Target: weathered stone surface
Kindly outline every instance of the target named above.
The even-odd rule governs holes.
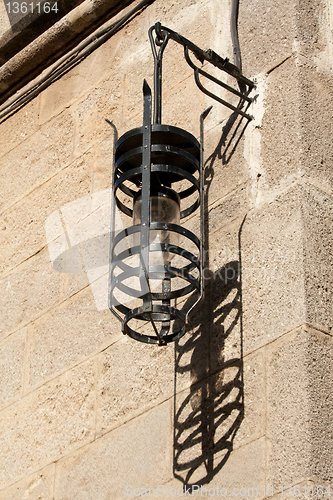
[[[216,201],[208,206],[208,227],[206,229],[210,235],[215,234],[211,236],[211,240],[218,239],[219,235],[228,224],[236,220],[240,220],[241,217],[245,217],[249,207],[248,192],[247,188],[244,184],[231,194]]]
[[[99,390],[98,432],[103,433],[117,424],[147,410],[149,408],[172,396],[174,387],[174,346],[160,347],[156,345],[147,345],[122,336],[120,340],[99,355],[100,375]],[[121,333],[120,322],[110,318]]]
[[[258,188],[263,199],[271,189],[282,191],[300,177],[302,171],[301,156],[302,141],[301,136],[300,109],[303,105],[300,94],[300,85],[296,59],[293,56],[267,76],[266,89],[264,95],[264,111],[261,131],[261,151],[262,163],[259,167],[260,178],[258,180],[259,184]],[[295,133],[290,133],[291,129]]]
[[[2,229],[0,236],[0,243],[3,249],[4,259],[0,266],[0,271],[3,273],[19,264],[39,251],[48,243],[45,228],[47,217],[56,210],[61,210],[66,203],[74,201],[89,192],[91,180],[90,176],[92,168],[93,159],[92,155],[88,153],[76,161],[66,169],[34,191],[4,212],[0,218]]]
[[[39,98],[38,96],[17,112],[8,120],[0,124],[0,157],[6,154],[11,150],[16,147],[37,131],[39,127],[38,112],[39,114]]]
[[[296,8],[296,22],[297,32],[295,36],[299,49],[300,54],[305,55],[314,59],[317,59],[320,54],[326,47],[328,41],[326,31],[329,26],[329,21],[327,17],[329,14],[330,7],[328,3],[322,0],[318,0],[315,4],[309,0],[295,2]]]
[[[265,449],[267,445],[267,441],[263,438],[255,440],[250,443],[235,450],[229,449],[220,454],[214,455],[210,461],[202,464],[197,468],[193,474],[186,479],[185,484],[193,494],[191,498],[219,497],[232,498],[238,497],[259,498],[264,498],[265,474],[266,470],[265,459]],[[175,474],[175,478],[166,484],[169,488],[169,496],[176,496],[171,493],[171,488],[180,488],[184,483],[179,474]],[[152,486],[158,485],[155,481]],[[192,489],[195,484],[196,487]]]
[[[90,133],[86,130],[86,141],[82,140],[81,149],[75,152],[86,151],[95,135],[90,135],[95,123],[95,134],[103,130],[102,123],[106,117],[116,122],[121,118],[128,118],[127,113],[123,114],[123,107],[128,99],[128,92],[134,87],[136,95],[135,103],[141,95],[143,78],[153,73],[153,59],[150,53],[146,30],[136,34],[129,29],[127,34],[125,30],[109,40],[101,47],[102,51],[97,51],[88,56],[82,63],[74,68],[59,81],[54,83],[41,94],[40,120],[42,124],[52,117],[58,115],[64,108],[72,106],[76,109],[79,123],[82,121],[85,128],[90,127]],[[134,70],[133,61],[142,59],[142,64]],[[93,116],[94,122],[87,121],[89,112]],[[127,75],[126,66],[131,74]],[[83,137],[83,133],[79,131],[79,136]],[[126,87],[127,93],[123,92]]]
[[[333,340],[331,336],[305,325],[286,335],[271,344],[267,361],[268,389],[268,401],[267,430],[270,441],[269,464],[269,478],[271,483],[278,487],[284,484],[294,484],[306,477],[316,476],[321,481],[332,481],[332,473],[330,459],[332,444],[332,420],[330,416],[332,411],[332,404],[329,397],[333,370],[332,344]]]
[[[27,477],[14,485],[0,492],[0,500],[22,500],[23,498],[29,500],[53,500],[53,493],[54,479],[55,465],[53,464],[36,473]]]
[[[79,102],[74,105],[76,120],[75,149],[76,156],[80,155],[95,145],[97,150],[101,147],[101,142],[106,141],[109,146],[109,155],[107,159],[107,165],[109,172],[113,161],[113,130],[108,123],[104,122],[106,117],[118,127],[123,123],[123,98],[122,90],[124,85],[123,76],[117,72],[110,77],[91,89]],[[106,168],[105,164],[100,166]]]
[[[290,55],[293,49],[293,42],[296,30],[296,2],[284,0],[278,3],[270,0],[264,2],[247,0],[240,5],[239,12],[239,22],[238,22],[243,71],[247,75],[254,75],[260,72],[269,70],[286,57]]]
[[[94,364],[90,362],[78,367],[21,399],[20,401],[9,407],[0,414],[0,422],[2,430],[0,453],[2,466],[0,472],[0,484],[2,488],[28,474],[36,471],[62,456],[92,440],[95,418]]]
[[[172,447],[171,438],[172,434],[171,419],[172,404],[169,400],[98,439],[91,445],[72,456],[61,461],[57,467],[55,489],[55,500],[89,500],[96,497],[101,500],[113,499],[120,500],[127,498],[126,490],[144,487],[157,483],[163,483],[172,478]]]
[[[25,326],[29,322],[35,319],[45,312],[86,286],[89,283],[85,274],[66,274],[55,271],[52,267],[47,247],[33,257],[29,259],[19,266],[10,274],[0,280],[0,309],[2,312],[1,337],[4,338],[14,330],[21,326]]]
[[[62,112],[59,117],[42,127],[23,142],[13,149],[1,159],[1,166],[2,178],[0,194],[1,194],[0,210],[2,211],[35,188],[42,184],[55,174],[61,170],[73,160],[73,147],[74,121],[71,113]],[[8,120],[1,127],[8,126]]]
[[[153,74],[154,70],[153,59],[147,42],[147,44],[145,49],[138,51],[134,49],[134,53],[129,55],[125,60],[125,65],[126,71],[123,84],[125,95],[121,94],[121,98],[123,107],[123,120],[120,129],[120,135],[132,128],[142,126],[143,114],[143,82],[145,78],[153,93]],[[139,64],[132,64],[136,59]],[[165,118],[162,119],[166,123]]]
[[[200,115],[212,102],[208,103],[208,99],[198,90],[192,77],[192,75],[164,94],[163,122],[167,124],[177,126],[186,130],[196,137],[200,137],[200,125],[199,121]],[[192,101],[196,103],[195,111],[189,104]]]
[[[113,140],[112,129],[103,119],[108,118],[117,125],[119,134],[142,124],[142,82],[144,77],[153,88],[153,59],[146,30],[158,20],[205,49],[209,48],[232,61],[229,1],[195,0],[156,0],[124,28],[22,110],[2,124],[1,194],[3,223],[0,243],[3,259],[0,292],[1,327],[0,390],[1,459],[0,478],[0,499],[41,498],[60,500],[125,499],[138,488],[199,484],[207,488],[227,487],[227,497],[268,497],[262,486],[273,484],[276,500],[281,483],[320,484],[332,480],[331,465],[332,433],[330,396],[332,383],[331,292],[332,159],[331,150],[331,43],[330,6],[308,0],[300,2],[240,1],[238,26],[245,76],[257,75],[256,101],[249,111],[255,117],[251,123],[235,121],[232,112],[203,95],[196,86],[191,69],[185,64],[181,48],[170,41],[163,64],[163,121],[186,129],[199,137],[199,114],[211,104],[215,105],[205,123],[205,264],[206,300],[192,319],[191,329],[179,342],[166,348],[144,345],[122,336],[120,324],[106,308],[108,263],[109,209]],[[199,211],[184,223],[198,235]],[[317,324],[318,332],[308,326],[289,333],[307,321]],[[89,17],[82,10],[81,28]],[[176,306],[182,308],[187,300],[181,297]],[[94,201],[101,192],[102,207]],[[53,464],[57,470],[53,492]]]
[[[240,243],[242,259],[242,298],[244,338],[244,352],[246,353],[269,342],[286,331],[301,324],[305,321],[305,297],[303,251],[303,225],[300,200],[302,191],[298,188],[294,188],[284,195],[277,198],[270,204],[258,208],[248,215],[243,225],[240,237]]]
[[[241,423],[234,440],[234,447],[237,448],[249,443],[253,440],[258,439],[264,436],[266,431],[266,375],[266,354],[264,349],[260,349],[254,353],[244,357],[242,365],[243,373],[240,380],[243,385],[243,392],[244,419]],[[233,379],[229,382],[233,383]]]
[[[309,185],[304,185],[303,190],[304,245],[305,286],[306,290],[306,314],[308,322],[318,324],[329,330],[333,328],[332,316],[333,286],[332,288],[333,264],[332,235],[333,201],[331,197],[321,190]]]
[[[232,196],[236,190],[248,183],[249,179],[249,166],[243,155],[244,145],[244,140],[243,135],[247,124],[247,120],[238,118],[228,110],[226,119],[220,124],[216,125],[213,129],[205,128],[204,138],[205,184],[205,191],[208,195],[209,202],[212,203],[220,198],[230,195]],[[220,105],[217,102],[214,108]]]
[[[259,177],[258,180],[258,196],[262,199],[271,198],[302,177],[306,177],[310,183],[320,183],[324,189],[332,191],[331,171],[332,167],[332,145],[329,139],[332,132],[332,125],[331,121],[333,88],[331,84],[331,76],[324,73],[322,69],[317,68],[301,54],[297,57],[291,57],[266,77],[264,87],[260,91],[264,97],[262,125],[259,130],[252,132],[252,146],[257,148],[257,162],[262,163],[257,166]],[[260,141],[255,143],[253,134],[260,134]],[[250,173],[256,166],[252,164],[248,154]],[[323,135],[323,127],[327,133]]]
[[[108,309],[104,311],[98,311],[89,286],[47,314],[43,315],[39,320],[35,321],[31,329],[30,337],[29,370],[29,387],[38,385],[58,373],[64,371],[93,353],[106,347],[121,335],[120,323],[116,322]]]
[[[167,0],[163,2],[157,2],[154,6],[154,15],[156,20],[161,20],[162,24],[174,30],[197,45],[204,50],[210,48],[218,53],[220,48],[223,44],[221,41],[221,33],[222,31],[224,42],[224,49],[226,49],[225,44],[229,44],[229,31],[225,32],[225,27],[229,30],[228,22],[225,19],[225,13],[228,8],[228,3],[224,1],[216,4],[213,3],[208,0],[201,0],[193,2],[192,0],[185,0],[180,4],[176,3],[171,0]],[[230,54],[224,54],[220,53],[221,57],[230,56]],[[184,55],[178,55],[179,59]],[[216,47],[217,43],[220,47]]]
[[[240,275],[240,271],[238,263],[241,258],[239,243],[239,239],[242,233],[243,227],[245,223],[245,217],[241,216],[217,229],[213,234],[209,230],[205,232],[206,243],[205,244],[205,252],[208,258],[207,266],[209,265],[210,272],[214,273],[212,278],[218,281],[216,285],[218,291],[217,296],[222,292],[220,288],[226,284],[230,286],[236,285],[235,281]],[[207,270],[204,277],[211,279]],[[216,308],[218,299],[216,296]],[[215,206],[219,209],[219,204]]]
[[[333,96],[332,73],[327,66],[323,68],[318,64],[319,68],[315,66],[305,58],[299,55],[298,65],[300,83],[299,85],[301,94],[304,100],[301,104],[300,111],[302,147],[301,159],[304,173],[309,182],[318,185],[324,190],[332,193],[333,187],[332,177],[333,159],[333,146],[330,138],[333,132],[332,118],[333,108]]]
[[[265,365],[263,353],[259,352],[244,359],[226,360],[225,365],[220,362],[220,371],[216,372],[196,383],[191,384],[190,388],[176,394],[174,423],[175,429],[174,447],[175,451],[174,465],[177,477],[182,477],[185,483],[192,483],[203,479],[196,476],[205,463],[214,463],[214,469],[219,470],[223,465],[224,460],[228,460],[231,451],[263,436],[265,432]],[[211,471],[205,471],[208,475],[204,477],[204,483],[212,479]]]
[[[24,364],[24,360],[26,337],[26,328],[24,330],[12,335],[6,340],[0,344],[0,378],[1,382],[0,387],[0,408],[4,407],[20,396],[22,389],[22,380]]]

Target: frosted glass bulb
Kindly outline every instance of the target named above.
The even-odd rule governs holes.
[[[180,203],[178,194],[169,188],[161,187],[156,189],[152,189],[150,200],[150,218],[151,222],[171,223],[179,225],[180,221]],[[163,244],[178,245],[179,239],[179,234],[175,232],[165,229],[161,230],[150,230],[149,237],[150,244],[157,243]],[[150,253],[149,259],[150,265],[167,264],[175,254],[168,252],[155,251]],[[142,198],[140,193],[134,203],[133,216],[133,221],[134,225],[141,224],[141,216]],[[139,244],[140,233],[136,233],[135,244]]]

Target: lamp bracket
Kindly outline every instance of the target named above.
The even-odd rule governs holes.
[[[212,49],[203,50],[181,35],[158,22],[150,28],[148,32],[154,59],[154,115],[153,124],[161,124],[162,104],[162,60],[163,54],[169,40],[173,40],[184,47],[184,52],[185,60],[194,71],[194,76],[196,84],[201,91],[223,105],[249,120],[253,120],[253,117],[241,109],[246,105],[246,110],[253,101],[253,98],[247,97],[255,86],[252,81],[243,76],[238,67],[231,63],[228,58],[223,58],[216,53]],[[191,52],[202,65],[205,61],[222,71],[228,74],[236,80],[239,88],[238,90],[211,75],[193,63],[188,52]],[[206,89],[201,82],[199,75],[203,76],[240,98],[238,105],[235,106]]]

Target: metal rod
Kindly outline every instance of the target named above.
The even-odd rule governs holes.
[[[195,80],[198,87],[201,91],[210,97],[219,102],[230,109],[248,119],[250,120],[254,119],[252,118],[254,117],[244,112],[238,107],[236,107],[232,105],[223,99],[215,95],[206,89],[204,88],[199,79],[198,72],[199,71],[195,71]]]
[[[149,29],[148,33],[151,45],[153,55],[154,59],[154,111],[153,124],[161,124],[162,116],[162,60],[163,54],[169,39],[168,35],[162,37],[161,27],[161,23],[157,23]],[[157,40],[154,40],[152,32],[155,30],[157,36]],[[157,54],[156,44],[160,45],[159,51]],[[161,42],[157,41],[161,39]]]
[[[154,28],[159,37],[158,40],[162,41],[166,35],[169,38],[184,46],[187,46],[202,63],[205,60],[234,77],[237,81],[245,84],[252,89],[255,86],[253,82],[242,75],[239,68],[230,62],[228,58],[223,58],[210,49],[206,51],[201,49],[189,40],[169,28],[160,25],[160,23],[156,23],[159,25],[156,31],[156,24]]]
[[[143,140],[142,163],[142,198],[141,209],[140,258],[140,271],[139,275],[141,287],[143,295],[143,304],[146,311],[151,310],[151,296],[149,284],[149,243],[150,221],[150,194],[151,160],[151,90],[146,80],[144,80],[143,89],[144,98],[143,115]]]
[[[254,118],[240,109],[245,101],[252,103],[253,99],[249,98],[248,95],[255,86],[253,82],[242,75],[241,70],[235,65],[230,63],[228,58],[223,58],[210,49],[204,51],[183,36],[164,26],[159,23],[157,23],[148,30],[154,61],[154,124],[160,124],[162,112],[162,55],[170,38],[183,46],[187,63],[194,69],[194,75],[197,86],[205,94],[237,113],[250,120]],[[201,63],[206,61],[223,71],[229,74],[237,80],[240,92],[196,66],[191,60],[188,53],[189,49]],[[239,106],[235,107],[204,88],[199,79],[199,73],[237,96],[241,99]],[[156,38],[152,37],[155,30]],[[157,53],[156,45],[160,47]]]
[[[204,204],[203,206],[204,177],[204,121],[208,115],[212,108],[212,105],[201,114],[200,119],[200,184],[200,247],[199,251],[200,265],[200,293],[199,297],[195,303],[189,309],[186,314],[186,324],[189,325],[189,318],[192,313],[197,309],[204,298],[204,250],[203,246],[204,238]]]
[[[184,52],[185,58],[189,65],[196,71],[196,70],[202,75],[209,79],[215,83],[245,100],[250,103],[252,103],[254,99],[253,99],[249,97],[245,94],[241,92],[238,91],[232,87],[219,80],[213,76],[209,74],[194,64],[191,60],[189,56],[188,49],[188,47],[184,47]]]
[[[110,257],[109,272],[108,295],[108,307],[116,316],[120,320],[122,324],[122,332],[124,325],[123,318],[118,314],[116,310],[113,306],[111,285],[113,280],[113,268],[112,264],[113,254],[113,243],[115,232],[115,214],[116,208],[114,192],[115,180],[115,158],[116,146],[118,135],[116,126],[109,119],[105,119],[108,124],[113,128],[113,135],[114,133],[113,142],[114,142],[113,149],[113,166],[112,171],[111,194],[111,216],[110,239]]]

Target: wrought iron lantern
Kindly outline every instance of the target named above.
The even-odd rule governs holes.
[[[195,81],[202,91],[217,101],[249,120],[253,118],[246,112],[253,99],[248,96],[255,84],[242,75],[238,68],[212,51],[204,51],[177,33],[157,23],[148,30],[154,59],[154,115],[152,121],[152,97],[150,88],[145,80],[143,87],[144,102],[142,127],[132,129],[117,139],[117,132],[114,124],[115,138],[112,189],[113,196],[112,207],[109,295],[109,308],[122,323],[122,332],[139,341],[163,345],[181,338],[189,327],[191,316],[204,300],[203,243],[204,238],[203,209],[203,123],[211,108],[202,113],[200,119],[200,142],[186,130],[161,123],[162,83],[162,56],[169,40],[173,40],[183,46],[186,61],[194,70]],[[212,76],[191,61],[190,52],[202,63],[206,61],[234,78],[238,84],[238,90]],[[233,105],[204,88],[200,80],[200,74],[240,98],[238,106]],[[199,236],[179,223],[200,208]],[[117,209],[132,221],[130,226],[117,231]]]

